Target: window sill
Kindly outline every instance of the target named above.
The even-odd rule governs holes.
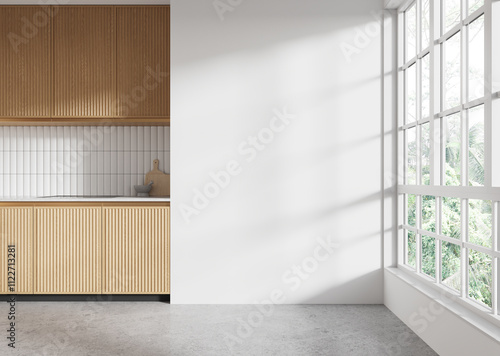
[[[466,300],[456,295],[452,291],[438,285],[422,276],[417,275],[405,267],[400,265],[399,268],[391,267],[385,270],[392,274],[441,306],[465,321],[482,333],[499,343],[500,343],[500,317],[492,315],[491,313],[481,309],[481,306],[471,301]]]

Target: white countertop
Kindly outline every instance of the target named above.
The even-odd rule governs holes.
[[[38,203],[49,202],[170,202],[170,197],[130,197],[122,196],[118,197],[114,196],[52,196],[48,197],[0,197],[0,202],[34,202]]]

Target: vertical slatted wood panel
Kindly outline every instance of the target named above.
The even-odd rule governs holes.
[[[103,293],[126,294],[170,294],[169,268],[170,264],[169,255],[169,207],[103,207],[104,226],[103,247]]]
[[[117,7],[117,70],[120,74],[117,79],[118,103],[119,117],[168,117],[170,113],[170,79],[169,75],[170,41],[169,33],[170,25],[170,6],[133,6],[133,7]],[[167,73],[166,77],[158,74],[158,72]]]
[[[49,7],[34,6],[14,7],[10,6],[0,8],[0,117],[11,118],[50,117],[51,91],[51,38],[50,11]]]
[[[32,222],[33,216],[33,208],[29,207],[11,207],[7,208],[0,208],[0,252],[1,256],[0,275],[0,294],[33,294],[32,263],[32,238],[33,226]],[[8,265],[7,267],[8,245],[15,244],[15,268],[16,278],[15,293],[10,293],[7,287]]]
[[[35,231],[34,235],[35,253],[35,294],[96,294],[101,292],[101,207],[35,207]]]
[[[54,102],[53,117],[107,117],[116,116],[116,8],[110,7],[74,6],[76,7],[59,7],[54,10],[58,12],[53,19],[53,25],[54,39],[53,43],[54,59]]]

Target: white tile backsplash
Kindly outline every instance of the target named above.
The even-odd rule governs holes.
[[[143,183],[145,174],[153,168],[152,161],[157,158],[160,160],[160,170],[170,173],[170,127],[135,127],[125,126],[115,127],[77,126],[28,127],[2,126],[0,130],[0,192],[0,197],[29,197],[55,195],[117,195],[132,196],[136,194],[132,185]]]

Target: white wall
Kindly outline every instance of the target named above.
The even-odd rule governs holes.
[[[383,272],[381,152],[382,111],[381,106],[381,48],[380,25],[372,11],[381,9],[383,3],[371,0],[338,1],[326,0],[223,0],[219,2],[200,0],[172,0],[171,7],[172,203],[171,303],[252,303],[284,295],[276,301],[287,303],[383,303]],[[193,190],[214,189],[210,173],[225,169],[228,164],[234,175],[227,186],[219,191],[217,196],[203,201]],[[271,131],[262,130],[274,124],[275,129],[284,128],[265,144],[254,158],[245,141],[259,133],[266,140]],[[287,126],[271,119],[284,110],[293,117]],[[227,13],[217,12],[213,4],[226,4]],[[328,237],[332,240],[331,250],[323,249]],[[300,278],[294,274],[294,265],[301,266]],[[192,200],[197,197],[196,212]]]

